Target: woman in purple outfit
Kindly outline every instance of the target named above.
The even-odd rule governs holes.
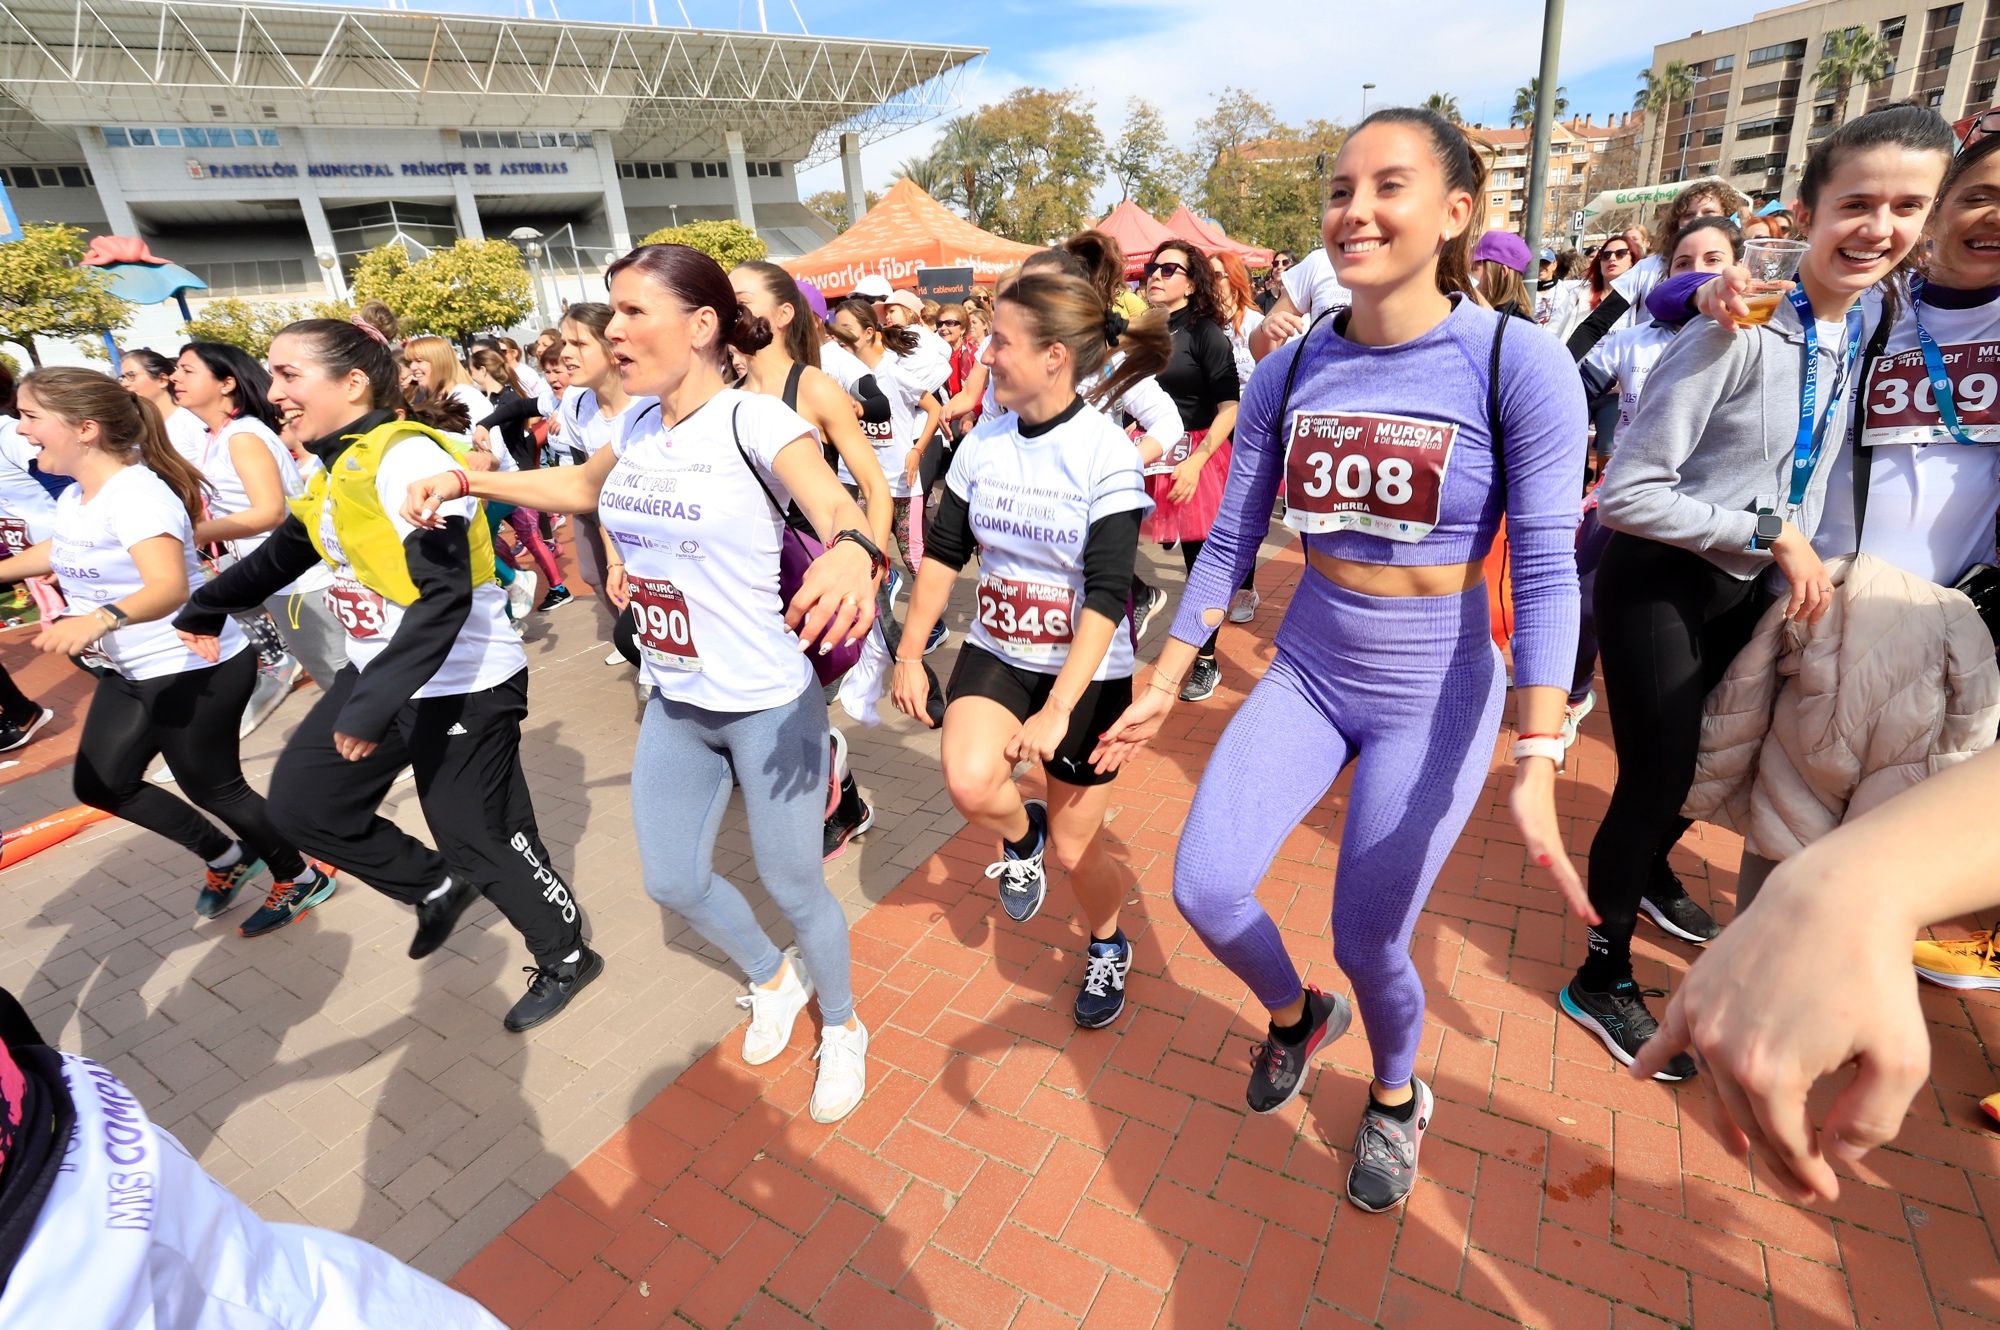
[[[1511,805],[1530,857],[1553,874],[1574,909],[1589,918],[1587,900],[1560,840],[1553,799],[1561,725],[1577,639],[1579,606],[1573,544],[1585,443],[1585,403],[1573,366],[1559,344],[1477,304],[1466,275],[1485,169],[1462,132],[1432,112],[1397,108],[1372,114],[1339,153],[1323,225],[1327,251],[1354,302],[1267,358],[1244,396],[1226,496],[1152,677],[1094,757],[1111,768],[1158,732],[1200,647],[1255,558],[1282,477],[1287,485],[1286,524],[1302,533],[1309,567],[1278,632],[1275,660],[1223,734],[1200,784],[1176,858],[1175,902],[1200,937],[1272,1013],[1246,1094],[1253,1111],[1274,1113],[1298,1093],[1310,1056],[1344,1031],[1353,1014],[1345,998],[1306,987],[1255,891],[1277,849],[1351,761],[1356,769],[1341,845],[1334,916],[1335,958],[1352,982],[1369,1031],[1375,1073],[1348,1180],[1349,1199],[1373,1212],[1399,1207],[1411,1190],[1434,1096],[1413,1073],[1426,1000],[1409,948],[1414,922],[1487,777],[1507,676],[1491,637],[1482,565],[1504,511],[1509,529],[1516,605],[1517,769]]]

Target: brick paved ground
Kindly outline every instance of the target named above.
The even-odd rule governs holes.
[[[1132,1326],[1747,1327],[2000,1325],[2000,1273],[1989,1222],[2000,1215],[2000,1142],[1976,1126],[1975,1099],[2000,1082],[1984,1049],[2000,1037],[2000,1005],[1926,989],[1937,1073],[1902,1134],[1824,1214],[1778,1203],[1713,1143],[1703,1088],[1636,1085],[1611,1074],[1598,1046],[1555,1017],[1551,997],[1582,937],[1523,866],[1496,780],[1420,923],[1417,952],[1433,1000],[1420,1065],[1441,1098],[1422,1183],[1405,1215],[1370,1217],[1337,1199],[1368,1063],[1359,1033],[1324,1055],[1304,1097],[1273,1119],[1245,1115],[1241,1084],[1261,1018],[1179,922],[1167,893],[1174,840],[1208,747],[1261,663],[1299,564],[1285,553],[1264,574],[1266,608],[1249,630],[1224,631],[1225,687],[1119,781],[1109,835],[1133,874],[1134,1012],[1113,1032],[1077,1033],[1068,1018],[1080,939],[1060,880],[1045,916],[1020,930],[990,908],[981,870],[992,852],[948,809],[930,736],[898,723],[854,735],[855,763],[886,822],[832,868],[854,928],[861,1012],[876,1032],[870,1101],[837,1129],[806,1118],[813,1033],[802,1024],[791,1054],[752,1073],[736,1057],[735,981],[640,895],[626,801],[634,702],[580,605],[531,634],[534,704],[526,745],[546,838],[575,878],[613,968],[572,1013],[525,1041],[497,1029],[526,957],[494,914],[479,913],[432,965],[407,962],[408,913],[355,886],[292,930],[252,943],[188,917],[188,857],[137,831],[110,823],[0,876],[0,977],[66,1045],[109,1062],[208,1167],[271,1219],[304,1218],[375,1240],[484,1298],[511,1326]],[[1262,890],[1315,982],[1346,990],[1325,934],[1344,785],[1289,843]],[[66,805],[68,717],[33,763],[0,772],[0,822]],[[1602,715],[1572,757],[1564,796],[1573,846],[1587,843],[1611,779]],[[1728,917],[1738,842],[1712,832],[1686,844],[1677,862],[1696,895]],[[1692,953],[1642,924],[1642,980],[1663,986]],[[247,744],[254,781],[307,701],[304,692]],[[748,844],[732,819],[717,866],[741,876]],[[390,808],[415,827],[414,797],[401,786]],[[10,668],[24,659],[19,638],[0,638]]]
[[[1274,1118],[1246,1114],[1242,1086],[1262,1015],[1178,920],[1169,897],[1172,851],[1206,752],[1261,661],[1299,563],[1285,555],[1264,575],[1266,608],[1251,632],[1224,632],[1225,688],[1210,705],[1181,708],[1170,736],[1118,781],[1109,838],[1134,881],[1125,926],[1138,945],[1130,1015],[1110,1032],[1078,1032],[1068,1016],[1082,936],[1060,881],[1043,916],[1019,928],[992,907],[982,837],[958,833],[854,927],[860,1014],[874,1032],[870,1099],[837,1128],[810,1122],[813,1030],[802,1022],[790,1054],[758,1070],[742,1066],[734,1034],[688,1069],[456,1276],[514,1327],[1063,1327],[1486,1327],[1518,1323],[1558,1330],[2000,1326],[2000,1270],[1990,1226],[2000,1215],[2000,1142],[1976,1126],[1975,1098],[2000,1084],[1983,1046],[2000,1035],[2000,1005],[1926,989],[1937,1071],[1895,1150],[1880,1152],[1824,1213],[1783,1204],[1710,1135],[1704,1087],[1632,1083],[1552,1005],[1583,935],[1524,865],[1496,777],[1419,924],[1415,951],[1432,999],[1419,1065],[1440,1099],[1418,1190],[1402,1215],[1369,1216],[1339,1198],[1369,1063],[1359,1034],[1322,1056],[1306,1095]],[[1282,851],[1260,893],[1318,984],[1348,991],[1326,933],[1345,783]],[[1571,845],[1586,845],[1606,797],[1612,761],[1601,718],[1573,755],[1562,792]],[[1676,856],[1691,891],[1728,917],[1740,843],[1710,831]],[[1664,984],[1692,955],[1645,925],[1638,947],[1642,983]]]

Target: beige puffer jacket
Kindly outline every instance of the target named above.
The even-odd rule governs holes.
[[[2000,672],[1992,639],[1969,599],[1866,554],[1831,560],[1827,566],[1837,589],[1833,605],[1816,625],[1788,624],[1783,599],[1774,604],[1705,704],[1700,755],[1684,815],[1740,831],[1750,853],[1782,861],[1846,820],[1992,745],[2000,719]]]

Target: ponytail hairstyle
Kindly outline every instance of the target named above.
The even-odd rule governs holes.
[[[1221,264],[1225,275],[1219,286],[1226,286],[1235,307],[1235,314],[1228,324],[1232,331],[1240,332],[1247,312],[1255,308],[1255,297],[1248,271],[1241,258],[1233,252],[1218,249],[1212,257]]]
[[[757,278],[769,297],[792,311],[792,318],[782,331],[783,349],[790,360],[812,368],[820,368],[817,335],[813,328],[816,318],[792,275],[779,265],[765,260],[749,260],[737,265],[735,271],[745,271]]]
[[[304,349],[307,362],[318,365],[329,378],[339,379],[359,370],[369,383],[369,411],[387,410],[444,432],[463,433],[470,418],[464,407],[448,396],[435,396],[418,405],[407,401],[401,385],[397,356],[379,326],[358,316],[353,320],[313,319],[297,321],[281,329],[276,336],[296,339]]]
[[[473,350],[468,358],[472,366],[477,368],[503,386],[511,386],[518,395],[525,397],[530,395],[519,377],[502,352],[483,346]]]
[[[272,380],[264,368],[241,349],[221,343],[196,341],[185,344],[179,354],[194,354],[217,380],[233,379],[236,387],[227,394],[232,417],[254,419],[276,434],[282,430],[282,421],[267,397]]]
[[[752,314],[740,303],[721,266],[707,254],[686,245],[655,243],[639,246],[611,265],[606,274],[607,287],[619,274],[629,269],[641,274],[692,312],[705,308],[713,310],[717,320],[717,336],[707,355],[719,371],[728,371],[727,351],[733,349],[749,357],[772,343],[773,335],[769,321]]]
[[[1478,292],[1481,303],[1503,314],[1511,314],[1517,311],[1532,317],[1533,306],[1527,295],[1525,282],[1521,273],[1505,264],[1487,258],[1474,264],[1474,270],[1478,277]]]
[[[1466,132],[1438,113],[1425,108],[1395,107],[1374,111],[1363,120],[1355,133],[1377,123],[1399,124],[1418,129],[1428,136],[1448,193],[1465,192],[1473,199],[1473,211],[1465,230],[1443,240],[1437,263],[1437,284],[1441,294],[1478,297],[1471,280],[1472,260],[1488,175],[1485,163]]]
[[[1021,275],[999,291],[998,301],[1014,305],[1026,318],[1038,345],[1062,344],[1069,351],[1077,392],[1099,407],[1117,401],[1136,383],[1163,370],[1171,357],[1172,341],[1167,311],[1154,308],[1130,321],[1109,309],[1094,283],[1072,274],[1025,265]],[[1115,351],[1123,356],[1111,374],[1099,380],[1099,373]]]
[[[134,394],[101,372],[84,368],[60,367],[33,370],[20,382],[19,389],[33,394],[36,404],[76,428],[86,421],[97,421],[101,433],[96,448],[128,465],[143,465],[154,472],[169,486],[194,523],[201,520],[211,489],[197,469],[170,444],[161,414],[151,401]]]
[[[864,330],[877,333],[888,350],[899,356],[907,355],[917,347],[919,340],[915,327],[885,325],[880,321],[873,304],[867,297],[851,295],[832,304],[829,309],[828,324],[838,338],[839,334],[832,322],[833,316],[843,310],[851,314]],[[852,344],[842,341],[852,349]]]
[[[373,327],[387,343],[394,343],[399,340],[401,333],[399,319],[389,306],[380,300],[371,300],[364,303],[357,312],[355,317]]]
[[[1102,230],[1091,228],[1076,233],[1063,242],[1062,249],[1080,260],[1084,276],[1098,291],[1107,308],[1111,307],[1125,290],[1126,257],[1118,240]]]
[[[1820,195],[1847,155],[1883,147],[1895,147],[1911,153],[1934,153],[1943,158],[1948,167],[1937,195],[1931,201],[1932,212],[1954,176],[1956,139],[1949,124],[1933,110],[1898,102],[1848,121],[1815,146],[1805,164],[1798,189],[1798,199],[1816,213]],[[1883,293],[1884,318],[1892,322],[1900,310],[1902,282],[1895,280],[1914,272],[1914,254],[1922,247],[1915,244],[1877,286]]]
[[[1187,306],[1194,317],[1221,325],[1222,319],[1215,295],[1215,276],[1208,266],[1208,256],[1206,251],[1190,242],[1171,238],[1157,245],[1149,261],[1158,263],[1162,254],[1169,252],[1180,252],[1187,262],[1187,275],[1192,287]]]

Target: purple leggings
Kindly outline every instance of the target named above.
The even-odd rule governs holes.
[[[1490,638],[1486,587],[1441,597],[1379,598],[1339,588],[1309,567],[1278,632],[1275,659],[1221,737],[1199,785],[1178,851],[1174,879],[1175,904],[1205,945],[1272,1010],[1298,999],[1302,981],[1276,926],[1254,894],[1279,847],[1352,760],[1356,766],[1339,852],[1332,923],[1335,960],[1351,981],[1369,1037],[1376,1079],[1391,1090],[1410,1080],[1425,1009],[1424,989],[1410,955],[1410,934],[1437,874],[1469,818],[1490,767],[1506,683],[1502,661]]]
[[[540,515],[537,511],[517,507],[505,518],[520,546],[537,564],[546,580],[546,586],[552,588],[562,583],[561,572],[552,552],[540,534],[538,523]]]

